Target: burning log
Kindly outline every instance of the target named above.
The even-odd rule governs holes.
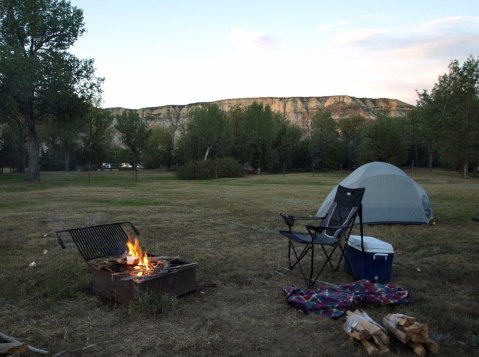
[[[389,314],[383,318],[383,323],[387,330],[396,336],[399,341],[412,347],[415,353],[420,356],[425,356],[427,350],[434,354],[438,352],[439,347],[437,343],[429,338],[429,329],[427,324],[422,323],[418,323],[414,317],[412,317],[400,314]]]

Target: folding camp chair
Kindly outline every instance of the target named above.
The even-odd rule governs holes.
[[[345,256],[345,249],[355,221],[357,216],[359,219],[361,240],[363,236],[362,215],[362,206],[361,202],[364,194],[365,188],[350,189],[339,185],[337,191],[336,195],[329,209],[324,217],[296,217],[284,214],[280,214],[284,219],[289,228],[289,231],[280,231],[281,234],[289,239],[288,252],[289,269],[291,270],[297,265],[299,266],[301,273],[308,288],[312,288],[320,275],[328,263],[334,271],[338,270],[343,257],[353,273],[355,280],[357,280],[353,267],[347,256]],[[320,245],[325,256],[325,260],[318,273],[314,276],[314,267],[315,245]],[[310,225],[305,225],[308,232],[301,232],[293,231],[294,221],[301,220],[318,220],[322,220],[318,226]],[[308,252],[311,252],[311,257],[309,278],[307,278],[301,262]],[[337,248],[342,252],[336,267],[334,267],[331,259]],[[302,250],[297,249],[296,245],[304,245]],[[331,246],[327,250],[325,246]],[[290,253],[293,252],[294,258]]]

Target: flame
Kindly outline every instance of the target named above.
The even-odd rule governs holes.
[[[136,275],[141,276],[145,274],[149,274],[148,270],[152,270],[156,267],[152,263],[146,252],[143,254],[142,250],[139,245],[138,239],[136,237],[133,244],[130,237],[128,235],[128,242],[126,243],[128,251],[127,255],[127,259],[129,257],[133,257],[135,262],[138,261],[134,267],[134,270],[140,270]]]

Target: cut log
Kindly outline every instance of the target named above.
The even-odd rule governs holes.
[[[425,357],[426,351],[423,346],[419,343],[413,342],[414,341],[409,341],[408,344],[410,346],[414,349],[413,350],[418,356]]]
[[[434,341],[430,339],[427,340],[429,341],[423,344],[431,353],[436,354],[438,353],[439,348],[438,344]]]
[[[416,319],[415,317],[407,316],[406,315],[398,317],[398,324],[406,327],[411,325],[415,323]]]
[[[403,329],[411,333],[415,333],[419,334],[422,330],[423,328],[420,326],[424,324],[420,324],[416,322],[412,325],[403,327],[405,328]]]
[[[393,334],[398,338],[398,340],[405,344],[411,340],[411,336],[405,331],[404,331],[403,327],[399,326],[397,326],[397,327]]]
[[[390,351],[388,347],[384,344],[382,342],[376,335],[373,335],[373,338],[378,349],[378,355],[381,356],[389,355],[390,353]]]
[[[411,333],[410,335],[411,337],[411,341],[418,343],[424,343],[428,342],[428,339],[423,336],[419,334],[415,334]]]
[[[354,330],[350,332],[347,332],[349,336],[357,340],[361,340],[366,339],[366,335],[363,333]]]
[[[367,351],[369,355],[376,356],[377,356],[379,352],[377,347],[375,346],[373,342],[369,340],[363,339],[364,340],[360,340],[360,341]]]

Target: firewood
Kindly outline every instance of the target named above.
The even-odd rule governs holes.
[[[420,356],[425,356],[425,348],[426,348],[433,353],[438,353],[439,347],[437,343],[429,338],[429,328],[427,324],[415,322],[411,324],[399,325],[400,317],[389,314],[383,319],[383,323],[387,330],[392,333],[402,342],[411,346],[416,354]],[[416,318],[414,318],[409,317],[409,322]],[[393,326],[395,321],[397,321],[397,326]]]
[[[379,354],[379,350],[378,349],[374,344],[374,343],[369,340],[363,339],[364,340],[360,340],[360,341],[367,351],[369,355],[376,356]]]
[[[410,334],[411,338],[411,341],[419,343],[424,343],[428,342],[428,339],[423,336],[419,334],[412,333]]]
[[[381,331],[381,333],[379,334],[373,334],[372,337],[376,344],[380,347],[381,345],[386,346],[388,346],[390,342],[390,341],[386,334]]]
[[[404,330],[402,326],[397,326],[397,327],[393,334],[398,338],[398,340],[405,344],[411,340],[411,336],[405,331]]]
[[[0,354],[24,353],[28,351],[28,346],[26,343],[18,342],[10,342],[6,343],[0,343]]]
[[[405,326],[404,329],[408,332],[412,333],[416,333],[419,334],[422,330],[422,328],[420,324],[416,322],[414,324],[409,326]]]
[[[355,339],[357,340],[361,340],[366,339],[366,334],[364,333],[353,330],[354,331],[348,332],[347,332],[350,337]]]
[[[423,346],[419,343],[414,342],[409,340],[408,345],[412,347],[414,352],[419,356],[424,357],[426,353],[426,351]]]
[[[367,332],[371,335],[376,335],[381,336],[380,338],[382,339],[384,343],[389,344],[388,338],[387,337],[379,326],[373,323],[364,320],[358,322],[355,328],[357,330],[364,333]],[[355,312],[355,313],[348,311],[347,312],[348,317],[354,315],[354,314],[359,315],[361,314]]]
[[[430,339],[427,340],[429,341],[423,344],[431,353],[436,354],[438,353],[439,348],[438,344],[434,341]]]
[[[390,320],[396,315],[396,318],[398,322],[397,324],[401,326],[407,326],[405,327],[412,325],[416,320],[416,318],[411,316],[403,315],[393,314],[391,313],[387,315],[387,319]]]
[[[387,335],[380,326],[370,320],[366,313],[355,312],[347,311],[348,319],[355,319],[348,323],[354,323],[354,327],[351,327],[352,331],[347,333],[349,336],[360,341],[366,349],[369,355],[377,355],[382,356],[389,355],[390,351],[387,345],[389,345],[389,339]]]
[[[373,335],[373,339],[378,348],[378,355],[380,356],[389,355],[390,353],[390,351],[388,347],[375,335]]]
[[[398,317],[398,324],[406,327],[412,325],[416,320],[416,318],[414,317],[403,315],[405,316],[402,316]]]

